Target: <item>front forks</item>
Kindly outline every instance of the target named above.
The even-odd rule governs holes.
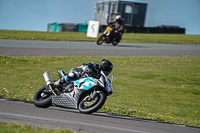
[[[83,100],[87,101],[85,100],[91,101],[95,99],[100,91],[96,91],[94,90],[92,94],[91,94],[84,98],[86,99]]]

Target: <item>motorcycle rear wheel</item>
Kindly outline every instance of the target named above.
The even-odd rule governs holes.
[[[98,94],[94,100],[89,101],[87,97],[89,96],[85,96],[80,102],[78,106],[80,112],[86,114],[90,114],[97,111],[98,110],[103,106],[107,98],[106,94],[103,92],[102,92],[98,93]]]
[[[52,105],[52,97],[51,99],[52,95],[49,95],[44,98],[41,96],[41,95],[46,88],[46,86],[45,86],[41,88],[36,92],[35,96],[34,94],[33,102],[36,107],[45,108],[46,108]]]
[[[104,41],[105,39],[105,35],[101,35],[98,39],[97,41],[97,45],[101,45]]]

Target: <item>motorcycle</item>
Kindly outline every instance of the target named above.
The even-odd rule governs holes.
[[[121,38],[117,30],[115,30],[115,29],[112,25],[108,25],[103,34],[99,37],[97,41],[97,45],[101,45],[103,43],[107,43],[107,44],[111,43],[115,46],[120,42]]]
[[[79,109],[80,113],[90,114],[97,111],[98,110],[103,106],[107,98],[107,96],[111,95],[113,92],[112,84],[113,76],[111,73],[107,76],[105,74],[102,70],[99,77],[92,77],[87,74],[83,77],[76,80],[61,84],[57,85],[55,81],[52,81],[48,72],[45,72],[43,75],[46,85],[38,90],[34,96],[33,100],[34,106],[42,108],[46,108],[53,105],[58,106],[69,108]],[[66,76],[67,74],[63,71],[62,70],[58,70],[59,77],[61,78]]]

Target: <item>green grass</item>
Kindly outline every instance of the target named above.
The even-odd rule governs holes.
[[[96,42],[97,40],[96,38],[92,38],[86,37],[86,33],[70,32],[46,32],[26,31],[20,31],[4,30],[0,30],[0,39],[12,39],[31,40],[38,40],[57,41],[79,41]],[[122,38],[122,43],[157,43],[176,44],[200,44],[200,35],[194,35],[174,34],[145,34],[129,33],[125,33]],[[98,34],[101,35],[102,33]]]
[[[0,70],[1,74],[0,79],[0,97],[16,99],[28,101],[32,101],[34,93],[42,86],[45,85],[42,73],[47,70],[50,74],[52,79],[57,79],[57,70],[60,69],[67,71],[71,68],[79,65],[84,62],[88,62],[92,61],[97,62],[103,58],[109,58],[114,64],[114,71],[113,69],[114,79],[113,85],[114,89],[114,94],[107,98],[106,104],[98,111],[108,112],[114,114],[134,116],[140,118],[155,119],[164,122],[183,124],[190,126],[200,127],[200,108],[199,104],[200,98],[200,57],[95,57],[85,56],[81,58],[77,56],[71,57],[38,56],[28,57],[9,57],[0,55]],[[40,40],[55,41],[80,41],[95,42],[97,38],[90,38],[86,37],[86,33],[68,32],[45,32],[23,31],[0,30],[0,39]],[[124,43],[155,43],[178,44],[200,44],[200,35],[168,34],[145,34],[125,33],[121,42]],[[59,130],[51,130],[35,128],[21,124],[6,124],[0,123],[0,132],[4,133],[39,132],[45,133],[64,132],[71,133],[71,131],[63,129]]]
[[[55,130],[53,129],[49,129],[35,128],[28,125],[22,124],[6,123],[0,123],[0,133],[76,133],[74,132],[73,132],[67,129],[59,129]]]
[[[112,61],[114,65],[113,73],[114,77],[113,85],[114,91],[113,95],[109,96],[104,106],[98,111],[122,115],[128,115],[140,118],[155,119],[164,122],[176,123],[200,127],[200,103],[199,105],[200,97],[200,57],[140,57],[103,57],[93,56],[95,57],[87,56],[70,56],[42,56],[20,57],[9,57],[0,55],[0,69],[1,73],[0,80],[0,95],[1,97],[32,101],[35,93],[39,88],[45,85],[45,83],[42,75],[44,71],[49,71],[52,80],[58,79],[57,71],[60,69],[67,72],[70,68],[78,66],[84,62],[99,62],[102,58],[106,58]]]

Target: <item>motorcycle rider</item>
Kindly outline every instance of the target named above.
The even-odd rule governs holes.
[[[124,32],[125,27],[124,20],[120,15],[117,15],[115,18],[115,20],[109,22],[108,25],[111,24],[115,24],[115,34],[116,32],[115,37],[118,38],[120,41]]]
[[[93,62],[88,63],[84,63],[80,66],[75,68],[70,69],[70,70],[67,75],[62,71],[63,72],[65,76],[61,77],[61,78],[53,84],[58,85],[65,83],[70,83],[70,81],[73,81],[86,76],[86,74],[91,77],[96,77],[97,79],[100,75],[100,71],[103,71],[106,76],[109,75],[113,68],[113,64],[108,60],[106,59],[102,59],[99,64],[97,64]]]

